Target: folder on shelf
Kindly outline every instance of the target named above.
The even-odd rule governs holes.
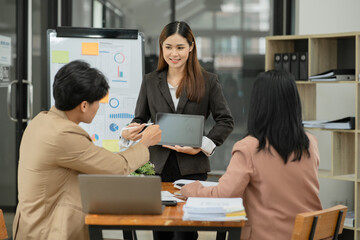
[[[332,121],[327,122],[324,124],[324,128],[327,129],[354,129],[355,127],[355,117],[348,117],[344,118]]]
[[[290,72],[290,54],[288,53],[283,53],[282,56],[282,69],[286,71]]]
[[[308,80],[308,53],[306,52],[303,52],[299,53],[299,80]]]
[[[336,75],[336,76],[321,78],[310,78],[310,80],[314,82],[329,81],[350,81],[355,80],[355,75]]]
[[[282,58],[281,53],[275,53],[274,56],[274,69],[277,70],[281,70],[282,68]]]
[[[310,76],[311,81],[346,81],[355,80],[355,69],[333,69],[316,75]]]
[[[290,71],[293,75],[295,78],[295,80],[298,80],[299,78],[299,54],[297,53],[291,53],[290,56]]]
[[[331,121],[321,120],[307,121],[303,121],[303,125],[304,127],[315,128],[334,129],[347,129],[345,130],[351,129],[355,129],[355,117],[346,117],[344,118],[343,118]]]

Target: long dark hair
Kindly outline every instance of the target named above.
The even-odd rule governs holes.
[[[275,148],[286,164],[290,155],[294,152],[294,157],[293,161],[301,160],[302,154],[305,152],[309,157],[309,140],[304,130],[302,123],[302,117],[301,104],[294,77],[289,72],[278,70],[272,70],[259,74],[254,84],[251,96],[250,106],[248,118],[248,134],[258,139],[259,142],[258,151],[265,149],[267,142]]]
[[[195,38],[191,29],[187,23],[180,21],[176,21],[170,23],[165,26],[160,35],[159,40],[159,44],[160,50],[157,71],[161,71],[168,67],[168,65],[165,60],[163,56],[162,44],[168,37],[173,35],[178,34],[185,38],[190,46],[194,46],[190,53],[187,61],[185,74],[178,87],[176,94],[177,99],[180,96],[183,89],[186,89],[188,99],[192,101],[199,102],[203,96],[205,91],[204,80],[202,72],[203,70],[199,63],[197,56],[197,50],[195,40]]]

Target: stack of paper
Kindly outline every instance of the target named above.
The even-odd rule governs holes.
[[[187,184],[195,182],[196,180],[180,179],[173,182],[174,187],[180,189],[181,189],[181,187]],[[218,182],[206,181],[198,181],[205,187],[214,186],[218,185]]]
[[[350,227],[354,227],[354,222],[355,220],[354,215],[354,211],[347,211],[346,218],[345,216],[344,226]]]
[[[304,127],[313,128],[322,128],[324,127],[324,123],[328,122],[325,120],[313,120],[305,121],[305,120],[302,122]]]
[[[185,201],[180,199],[176,197],[174,197],[176,196],[168,191],[161,191],[161,200],[164,201],[170,201],[183,202]]]
[[[244,207],[242,198],[202,198],[190,197],[187,201],[183,208],[184,213],[183,220],[202,221],[233,221],[246,220],[246,215]]]

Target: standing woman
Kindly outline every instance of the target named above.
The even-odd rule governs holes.
[[[150,148],[150,160],[155,166],[156,174],[160,175],[163,182],[172,182],[181,178],[199,180],[207,180],[207,174],[210,170],[209,156],[213,154],[215,147],[221,145],[233,130],[234,122],[221,89],[220,84],[216,75],[205,71],[200,65],[198,60],[195,39],[191,29],[187,23],[180,21],[175,21],[165,26],[160,35],[159,41],[160,51],[157,70],[145,75],[138,98],[134,118],[129,126],[139,126],[135,128],[122,131],[122,138],[125,146],[130,142],[141,138],[140,132],[148,121],[155,122],[157,112],[168,113],[202,115],[207,119],[211,113],[215,123],[211,130],[203,137],[202,148],[195,148],[187,146],[154,146]]]

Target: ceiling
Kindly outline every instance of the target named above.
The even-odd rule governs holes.
[[[139,0],[109,0],[111,4],[120,10],[125,16],[126,26],[129,27],[139,28],[140,27],[146,28],[147,32],[151,32],[155,31],[158,35],[159,29],[153,29],[154,27],[163,26],[167,23],[171,21],[171,11],[170,0],[153,0],[149,1]],[[208,10],[220,10],[220,7],[223,1],[221,0],[178,0],[175,7],[176,11],[176,20],[181,20],[188,21],[200,14],[202,12]],[[134,22],[129,22],[132,18]]]

